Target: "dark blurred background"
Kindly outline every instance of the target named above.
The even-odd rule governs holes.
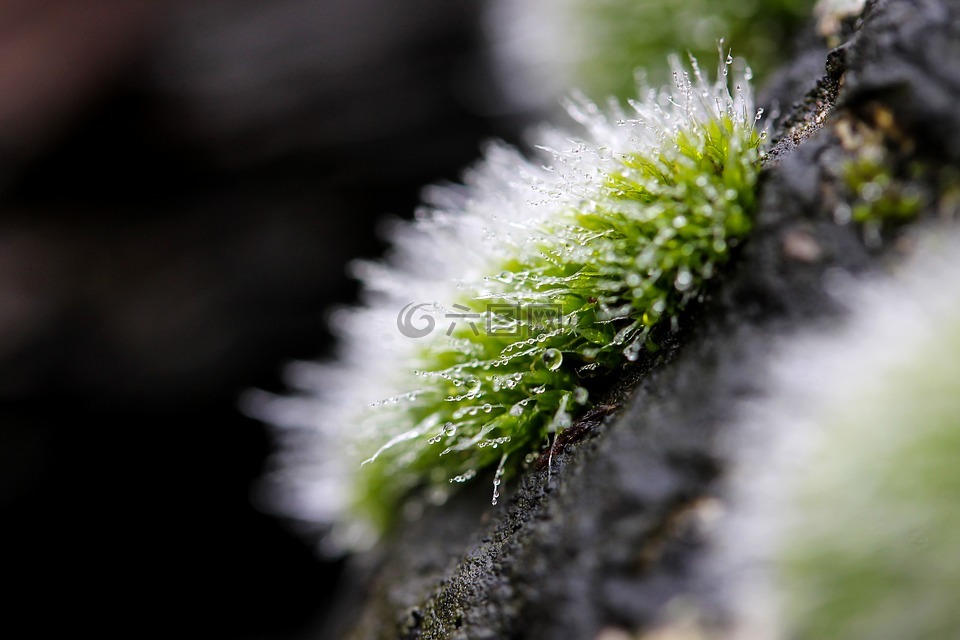
[[[4,596],[3,628],[24,631],[7,637],[46,637],[66,629],[100,637],[307,638],[319,630],[340,566],[315,557],[311,543],[292,534],[284,522],[258,511],[250,498],[272,448],[268,429],[238,412],[237,396],[250,386],[280,391],[285,361],[321,356],[329,346],[323,320],[329,305],[350,301],[355,287],[343,272],[348,259],[382,251],[373,226],[383,214],[412,215],[422,185],[456,177],[478,154],[478,141],[494,136],[512,139],[525,118],[477,113],[470,105],[496,103],[478,20],[479,0],[208,0],[201,2],[162,0],[0,0],[0,520],[3,532],[0,571],[12,595]]]

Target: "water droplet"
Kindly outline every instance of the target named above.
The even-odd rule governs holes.
[[[861,197],[868,202],[875,202],[883,195],[883,188],[875,180],[862,184],[858,190]]]
[[[563,354],[558,349],[552,348],[547,348],[542,355],[542,361],[549,371],[556,371],[561,366],[563,359]]]
[[[728,66],[729,65],[733,63],[733,58],[731,54],[728,54],[725,60],[725,62]]]
[[[505,283],[512,283],[514,279],[514,274],[509,271],[502,271],[497,277],[498,280]]]
[[[496,505],[500,495],[499,488],[504,472],[504,467],[508,454],[504,453],[496,470],[493,483],[494,487],[492,499],[492,504]]]
[[[489,403],[485,403],[482,407],[483,412],[487,413],[491,412],[493,406]]]
[[[585,388],[581,387],[576,387],[573,394],[574,401],[578,404],[585,404],[589,396],[589,392]]]
[[[517,403],[510,408],[509,414],[514,417],[518,417],[522,414],[524,409],[522,403]]]
[[[674,218],[672,223],[675,228],[679,229],[684,227],[687,223],[687,219],[682,215],[679,215]]]
[[[852,218],[852,211],[850,206],[844,203],[840,203],[835,208],[833,213],[834,221],[839,225],[843,225],[849,223]]]
[[[475,477],[476,473],[475,469],[470,469],[462,474],[454,477],[449,480],[450,483],[462,483],[466,482]]]
[[[690,288],[693,282],[693,277],[690,271],[682,268],[675,279],[675,286],[678,291],[685,291]]]

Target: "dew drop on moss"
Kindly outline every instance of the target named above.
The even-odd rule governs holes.
[[[454,477],[449,480],[450,483],[464,483],[476,476],[476,471],[473,469],[471,469],[460,475]]]
[[[542,355],[542,360],[547,369],[551,371],[556,371],[561,366],[563,359],[563,355],[558,349],[552,348],[547,348]]]

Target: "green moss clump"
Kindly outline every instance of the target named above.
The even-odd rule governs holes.
[[[960,627],[960,611],[955,602],[960,589],[960,558],[956,552],[960,520],[960,398],[960,317],[950,317],[925,319],[936,328],[910,349],[898,349],[899,358],[887,358],[862,379],[848,382],[849,392],[823,429],[824,437],[801,479],[799,495],[791,505],[796,515],[780,560],[784,600],[793,638],[953,638]]]
[[[921,191],[914,186],[895,177],[890,166],[881,155],[880,159],[873,155],[868,154],[845,163],[843,171],[843,181],[846,188],[854,195],[851,208],[852,221],[871,227],[877,232],[905,223],[917,217],[924,203]],[[924,171],[918,164],[913,172]]]
[[[527,461],[590,407],[589,378],[637,360],[645,349],[656,349],[656,331],[671,329],[682,309],[702,295],[706,285],[731,258],[731,251],[751,231],[762,134],[755,131],[753,109],[742,103],[736,111],[728,93],[729,107],[717,118],[682,121],[654,147],[619,154],[599,146],[596,158],[585,159],[584,183],[568,187],[582,193],[534,228],[535,242],[491,270],[483,285],[458,301],[462,307],[482,312],[487,331],[468,323],[457,324],[447,340],[432,342],[420,350],[414,367],[421,384],[398,402],[389,402],[375,409],[410,427],[387,441],[371,442],[371,458],[362,466],[357,485],[358,508],[380,528],[388,526],[405,495],[424,483],[441,494],[486,468],[497,467],[493,497],[495,503],[501,478]],[[712,97],[703,108],[715,108]]]
[[[835,124],[835,131],[842,145],[844,156],[831,170],[837,185],[836,194],[839,201],[834,211],[837,223],[854,222],[862,227],[867,244],[875,247],[899,227],[916,219],[924,212],[938,211],[945,217],[950,217],[956,208],[951,202],[958,180],[952,167],[937,166],[914,154],[915,143],[899,130],[891,112],[875,104],[865,120],[855,119],[849,113]]]

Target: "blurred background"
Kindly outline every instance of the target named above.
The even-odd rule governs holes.
[[[355,291],[343,268],[349,259],[381,252],[373,223],[385,214],[411,216],[422,185],[455,176],[478,155],[479,140],[514,135],[520,116],[479,112],[470,106],[477,94],[489,94],[489,74],[481,44],[479,3],[473,0],[303,0],[174,2],[170,0],[1,0],[0,5],[0,520],[4,534],[0,571],[15,594],[5,602],[2,627],[30,631],[19,637],[47,637],[64,628],[128,637],[306,638],[322,617],[340,565],[316,559],[311,542],[293,535],[282,521],[259,512],[251,498],[272,446],[267,428],[237,411],[237,397],[248,387],[282,390],[281,369],[287,360],[320,357],[328,346],[323,317],[330,304],[349,302]],[[21,607],[20,602],[40,603],[43,617]]]
[[[693,47],[692,42],[633,42],[650,29],[648,13],[661,3],[604,0],[599,29],[547,46],[544,39],[573,27],[589,2],[564,0],[564,11],[552,11],[539,0],[270,0],[94,0],[0,0],[0,520],[3,532],[0,568],[15,594],[4,602],[4,627],[31,629],[27,637],[48,637],[55,629],[94,630],[98,636],[163,635],[230,639],[315,637],[342,567],[316,557],[311,542],[294,535],[283,521],[258,511],[252,498],[273,446],[267,428],[237,411],[238,396],[251,386],[280,392],[282,366],[290,360],[321,357],[330,347],[323,320],[330,306],[351,301],[356,289],[343,270],[350,259],[382,252],[374,223],[384,215],[412,216],[422,185],[455,178],[477,157],[481,141],[495,136],[515,143],[525,126],[556,107],[558,95],[579,84],[600,96],[620,90],[628,66],[662,61],[668,51]],[[773,6],[769,24],[787,24],[808,8],[805,0],[777,0],[707,19],[698,3],[661,19],[696,21],[674,23],[671,33],[697,34],[699,50],[715,51],[716,39]],[[599,63],[588,55],[593,40],[621,54],[611,84],[597,84]],[[616,25],[625,46],[613,47],[601,24]],[[627,28],[616,3],[630,7],[636,29]],[[46,615],[30,615],[20,602],[40,603]],[[771,61],[769,31],[758,50]]]

